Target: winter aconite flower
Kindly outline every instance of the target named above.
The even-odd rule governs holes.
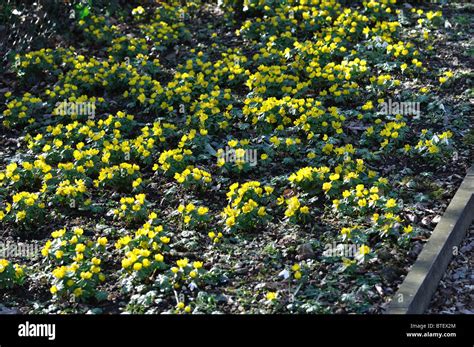
[[[277,296],[278,296],[277,292],[267,292],[266,294],[266,298],[268,301],[272,301],[276,300]]]

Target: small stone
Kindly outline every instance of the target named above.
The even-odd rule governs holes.
[[[438,224],[441,219],[441,216],[440,215],[436,215],[431,221],[432,224]]]
[[[299,260],[303,260],[313,258],[315,255],[314,251],[311,244],[310,243],[306,243],[299,246],[298,245],[297,252],[298,252],[297,259]]]

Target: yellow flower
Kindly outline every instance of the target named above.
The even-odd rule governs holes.
[[[202,207],[202,206],[198,208],[198,215],[204,215],[210,210],[206,207]]]
[[[235,154],[236,158],[240,159],[244,157],[245,155],[245,150],[241,148],[235,150]]]
[[[179,268],[183,268],[187,266],[188,264],[188,259],[186,258],[182,259],[181,259],[176,262],[176,264],[177,264]]]
[[[362,245],[359,249],[359,253],[364,256],[365,255],[370,253],[371,249],[366,245]]]
[[[165,244],[168,244],[170,242],[170,238],[165,236],[161,237],[160,236],[160,241]]]
[[[195,209],[195,205],[191,203],[187,205],[186,208],[186,212],[188,212],[188,213],[193,211]]]
[[[83,234],[84,230],[81,228],[75,228],[73,232],[74,234],[79,236]]]
[[[270,301],[274,301],[277,297],[277,292],[267,292],[266,297],[267,300]]]
[[[231,226],[235,225],[235,217],[233,216],[230,217],[226,219],[226,225],[229,227],[233,227]]]
[[[368,101],[362,106],[362,110],[370,110],[374,108],[372,101]]]
[[[341,234],[346,235],[349,237],[350,237],[351,233],[351,229],[346,227],[345,227],[341,229]]]
[[[296,271],[300,270],[300,265],[297,263],[295,263],[292,267],[291,269],[296,272]]]
[[[397,204],[397,203],[395,199],[389,199],[386,203],[386,207],[388,208],[392,208],[398,205]]]
[[[92,278],[92,273],[90,272],[81,272],[80,277],[85,280],[87,280],[91,278]]]
[[[26,212],[24,211],[20,211],[16,213],[16,217],[18,221],[20,221],[26,218]]]
[[[237,140],[230,140],[229,142],[228,140],[228,145],[232,148],[236,146],[237,146],[238,142]]]
[[[76,288],[73,293],[75,297],[81,297],[83,293],[83,292],[82,288]]]
[[[377,222],[377,221],[379,218],[380,217],[378,213],[374,213],[372,217],[373,222]]]
[[[122,268],[126,269],[127,268],[131,265],[131,261],[128,259],[122,259],[121,263],[122,267]]]
[[[329,182],[324,182],[326,183],[323,183],[322,189],[326,192],[330,190],[332,186],[333,185]]]
[[[300,212],[304,214],[308,214],[309,212],[309,207],[307,206],[303,206],[300,208]]]
[[[140,103],[144,104],[143,103],[145,102],[146,98],[146,97],[143,93],[141,94],[136,98],[140,101]]]
[[[343,266],[345,267],[349,267],[353,265],[356,261],[351,259],[345,258],[341,259],[343,260]]]
[[[265,192],[269,195],[270,194],[274,191],[274,188],[270,186],[265,186],[264,188]]]
[[[61,267],[54,269],[52,273],[55,278],[60,279],[64,278],[64,277],[66,274],[66,267],[62,266]]]
[[[105,246],[107,245],[108,241],[106,237],[101,237],[97,239],[97,243],[98,245],[106,247]]]
[[[20,266],[15,264],[15,273],[17,277],[19,277],[23,276],[24,272],[23,267]]]

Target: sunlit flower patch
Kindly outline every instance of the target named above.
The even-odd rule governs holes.
[[[441,11],[405,7],[394,0],[352,2],[291,0],[287,1],[246,0],[243,13],[233,10],[237,1],[227,0],[219,12],[209,12],[210,5],[200,1],[169,1],[127,6],[118,18],[95,8],[74,21],[76,45],[20,52],[14,57],[11,72],[16,81],[0,95],[2,132],[7,138],[0,168],[0,222],[7,235],[41,239],[43,259],[29,268],[8,259],[0,259],[0,288],[10,289],[35,281],[35,288],[59,305],[80,301],[83,306],[106,300],[120,312],[144,313],[283,312],[364,312],[388,300],[369,292],[374,285],[386,284],[383,266],[401,261],[420,234],[426,239],[432,226],[416,208],[429,206],[426,197],[438,171],[461,152],[458,132],[465,125],[441,99],[459,80],[461,73],[432,60],[442,17]]]

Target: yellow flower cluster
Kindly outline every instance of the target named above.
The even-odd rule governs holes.
[[[0,259],[0,288],[2,289],[14,287],[16,285],[20,285],[23,283],[25,276],[24,271],[24,267],[13,263],[6,259]]]
[[[58,299],[64,297],[72,296],[77,300],[86,300],[97,296],[99,292],[98,285],[106,279],[101,267],[102,261],[102,255],[108,242],[107,238],[103,237],[99,237],[95,242],[85,236],[83,228],[76,228],[68,230],[64,228],[59,230],[54,231],[51,235],[53,239],[46,242],[42,250],[42,254],[47,260],[48,264],[54,267],[50,275],[51,286],[50,291],[53,296]]]
[[[251,181],[239,185],[239,183],[235,183],[230,186],[227,195],[230,204],[225,208],[221,214],[224,219],[226,227],[232,230],[237,229],[241,229],[245,230],[252,229],[265,222],[270,218],[267,212],[267,205],[271,198],[274,188],[270,186],[261,186],[261,183],[257,181]]]
[[[165,269],[164,257],[163,253],[167,250],[170,240],[162,225],[155,225],[156,214],[151,214],[149,221],[136,231],[133,237],[127,235],[121,238],[116,242],[115,247],[123,252],[124,256],[121,262],[122,268],[128,273],[132,273],[141,280],[147,278],[158,269]]]
[[[0,211],[0,220],[5,220],[8,222],[16,222],[18,226],[27,228],[33,224],[43,220],[44,216],[45,203],[40,198],[39,193],[32,193],[23,191],[13,195],[12,199],[13,203],[6,203],[5,212]]]
[[[192,150],[186,149],[176,148],[178,149],[167,150],[161,153],[158,160],[159,166],[157,163],[153,168],[154,170],[161,169],[167,173],[174,174],[178,172],[182,172],[186,167],[186,162],[188,157],[192,155]]]
[[[117,33],[118,33],[119,29],[116,25],[110,25],[104,16],[91,15],[85,19],[78,22],[79,27],[83,30],[87,38],[92,42],[97,42],[104,43],[110,41],[111,37]]]
[[[136,189],[140,186],[142,182],[142,178],[140,176],[140,167],[136,164],[132,164],[124,162],[118,165],[111,166],[103,168],[100,170],[98,179],[94,181],[94,187],[110,187],[117,190],[121,191],[125,191],[129,190]]]
[[[285,216],[291,220],[297,220],[302,219],[305,215],[309,214],[309,207],[305,205],[301,205],[301,203],[298,197],[294,196],[290,198],[285,200],[287,207],[284,213]]]
[[[180,173],[175,173],[174,177],[176,181],[186,187],[197,186],[203,187],[211,183],[212,177],[210,173],[204,170],[191,166],[190,166]]]
[[[3,121],[3,125],[8,128],[8,127],[20,125],[31,124],[35,122],[35,114],[39,108],[42,101],[39,97],[35,97],[30,93],[26,92],[22,98],[13,99],[6,104],[6,108],[3,112],[4,119]],[[11,96],[11,92],[7,92],[4,96],[8,98]]]
[[[186,205],[182,204],[178,206],[177,211],[181,214],[183,218],[183,222],[185,226],[192,229],[197,228],[204,227],[210,220],[209,212],[209,208],[202,206],[197,207],[194,203],[190,203]]]
[[[183,258],[176,261],[176,266],[170,267],[170,276],[172,279],[174,289],[181,289],[185,284],[189,286],[192,282],[195,286],[196,283],[204,273],[203,265],[203,261],[195,261],[191,263],[187,258]]]
[[[74,182],[67,180],[61,181],[56,189],[55,199],[58,204],[66,204],[73,208],[87,206],[91,204],[91,200],[85,196],[87,189],[86,182],[82,179],[75,179]]]
[[[73,185],[69,180],[65,180],[65,181],[60,182],[58,187],[56,191],[56,194],[62,196],[70,196],[75,197],[86,192],[87,190],[84,180],[75,180]]]
[[[148,214],[148,203],[146,200],[146,194],[138,194],[133,197],[122,197],[120,200],[120,208],[113,210],[114,215],[128,222],[140,221],[145,219]]]

